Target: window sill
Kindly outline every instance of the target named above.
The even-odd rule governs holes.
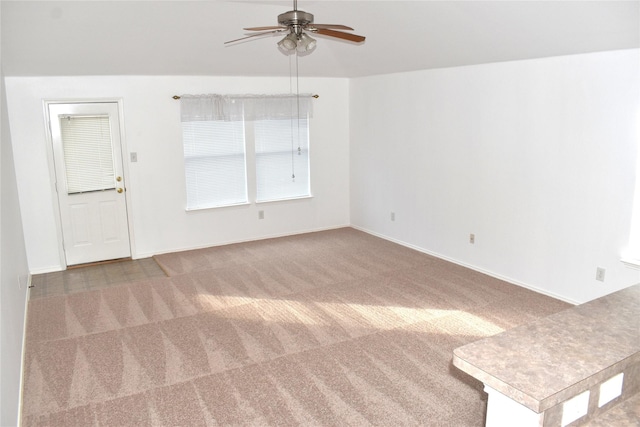
[[[187,212],[195,212],[214,209],[233,208],[231,207],[247,206],[252,204],[249,202],[243,202],[241,203],[232,204],[226,205],[212,206],[208,207],[190,208],[185,208],[186,213]]]
[[[249,206],[253,204],[250,202],[244,202],[240,203],[207,207],[193,208],[185,208],[185,212],[196,212],[217,209],[232,208],[234,207]],[[280,199],[257,201],[254,203],[257,205],[282,202],[310,199],[315,198],[312,194],[307,196],[304,196]]]
[[[256,205],[270,203],[282,202],[300,200],[308,199],[312,199],[313,198],[312,194],[307,196],[293,197],[292,198],[278,199],[271,200],[255,201]]]

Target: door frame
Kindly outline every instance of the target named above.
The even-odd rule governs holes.
[[[57,104],[79,104],[102,103],[117,103],[121,147],[122,163],[124,179],[126,186],[125,197],[130,246],[132,259],[136,259],[137,255],[133,229],[133,210],[131,197],[130,193],[133,187],[129,167],[129,162],[126,153],[128,153],[125,130],[123,102],[122,98],[96,98],[80,99],[74,98],[72,99],[43,99],[43,110],[44,124],[47,142],[46,145],[50,182],[50,191],[53,210],[55,220],[60,270],[66,270],[68,266],[66,259],[63,241],[64,237],[63,234],[61,213],[56,183],[57,179],[56,175],[53,145],[53,138],[49,121],[50,119],[49,106]]]

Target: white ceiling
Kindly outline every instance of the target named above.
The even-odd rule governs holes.
[[[289,59],[276,48],[277,37],[268,37],[230,46],[223,45],[224,41],[242,37],[246,26],[277,25],[277,15],[293,8],[291,1],[212,0],[194,1],[4,1],[0,2],[1,16],[2,67],[6,76],[65,75],[289,75]],[[353,77],[423,69],[436,68],[640,47],[640,1],[350,1],[300,0],[297,8],[314,14],[316,23],[343,24],[351,26],[368,40],[359,45],[318,36],[318,48],[310,55],[299,58],[300,76]]]

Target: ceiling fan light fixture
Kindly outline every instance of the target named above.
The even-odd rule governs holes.
[[[315,48],[317,44],[316,40],[305,33],[304,32],[300,34],[297,45],[297,50],[302,53],[303,52],[307,52],[311,51]]]
[[[298,45],[298,39],[295,33],[290,33],[282,39],[278,44],[279,47],[287,51],[292,51],[296,49]]]

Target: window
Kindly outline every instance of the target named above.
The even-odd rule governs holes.
[[[235,205],[249,202],[249,195],[255,194],[255,202],[263,202],[305,197],[310,196],[309,139],[309,119],[311,115],[311,95],[305,95],[248,95],[236,96],[206,95],[198,96],[186,95],[181,97],[181,108],[188,210]],[[249,182],[247,176],[256,177]]]
[[[187,209],[199,209],[248,203],[246,179],[246,162],[244,138],[244,129],[242,121],[194,121],[183,123],[183,135],[185,170],[187,193]]]
[[[309,179],[308,121],[306,118],[292,122],[291,120],[259,120],[254,123],[256,175],[256,200],[260,202],[310,196]]]

